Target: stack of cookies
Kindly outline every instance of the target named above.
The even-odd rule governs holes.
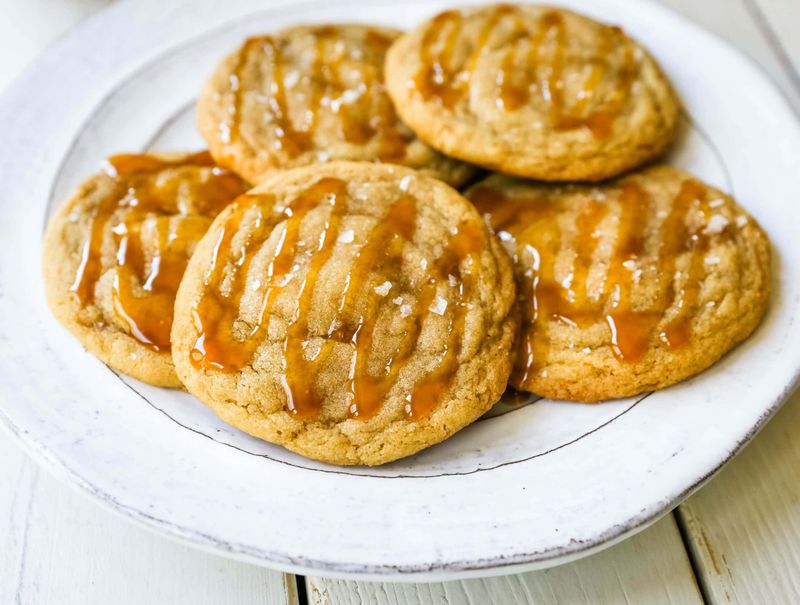
[[[491,409],[508,386],[552,398],[591,402],[661,389],[706,369],[756,328],[767,307],[770,278],[769,242],[758,224],[729,196],[676,169],[651,164],[676,137],[680,104],[666,77],[651,56],[621,30],[568,11],[532,5],[496,5],[441,13],[409,33],[363,25],[302,26],[248,40],[217,67],[198,99],[198,125],[210,151],[191,154],[136,154],[111,157],[53,217],[44,239],[44,270],[48,301],[54,313],[95,355],[116,370],[155,385],[186,389],[233,426],[306,456],[337,464],[381,464],[412,454],[447,438]]]

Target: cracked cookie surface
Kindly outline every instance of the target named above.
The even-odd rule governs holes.
[[[660,166],[599,185],[546,185],[495,174],[471,188],[466,194],[514,257],[522,315],[522,331],[511,385],[549,398],[591,401],[630,396],[668,386],[706,369],[754,330],[766,312],[770,288],[770,251],[768,238],[756,222],[731,197],[676,169]]]
[[[43,268],[47,300],[55,316],[94,354],[114,369],[157,386],[181,387],[174,371],[170,351],[170,333],[175,295],[189,256],[218,212],[249,187],[237,175],[216,166],[207,151],[195,154],[133,154],[113,156],[105,164],[103,171],[85,181],[49,222],[43,245]]]
[[[380,464],[404,457],[443,440],[481,416],[499,399],[507,383],[518,322],[512,264],[499,242],[489,232],[474,207],[446,184],[400,166],[339,162],[294,169],[269,177],[221,214],[197,248],[178,293],[172,337],[176,369],[188,390],[233,426],[308,457],[337,464]]]
[[[658,155],[675,137],[680,104],[664,74],[649,54],[619,28],[608,26],[569,11],[535,5],[493,5],[485,7],[445,11],[397,40],[387,53],[386,72],[387,88],[401,117],[421,138],[443,153],[502,172],[547,181],[580,180],[596,181],[617,175]]]
[[[422,142],[400,121],[384,88],[383,67],[386,50],[399,34],[398,30],[360,25],[295,26],[276,34],[251,38],[222,62],[207,83],[198,101],[198,126],[216,160],[255,184],[275,170],[337,160],[370,161],[405,165],[422,171],[458,187],[475,171],[471,166],[441,154]]]

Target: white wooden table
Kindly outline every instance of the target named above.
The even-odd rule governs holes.
[[[483,580],[428,584],[401,584],[334,581],[318,577],[297,577],[223,559],[181,546],[127,523],[41,471],[6,433],[0,431],[0,604],[200,604],[393,603],[649,603],[799,603],[800,593],[800,396],[798,392],[752,444],[704,489],[646,531],[598,555],[549,570]],[[661,0],[743,49],[765,68],[800,112],[800,0]],[[60,34],[107,5],[111,0],[0,0],[0,90]]]

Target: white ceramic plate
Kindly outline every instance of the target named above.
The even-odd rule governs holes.
[[[122,3],[96,17],[45,56],[0,102],[3,180],[0,269],[0,417],[45,464],[120,513],[171,536],[214,551],[279,568],[350,577],[447,578],[503,573],[551,565],[592,552],[642,528],[671,509],[730,459],[775,411],[795,384],[800,363],[799,278],[784,261],[800,258],[797,170],[800,165],[800,128],[785,102],[757,68],[728,46],[659,6],[626,0],[569,1],[563,4],[621,25],[650,48],[676,84],[687,106],[682,137],[670,161],[733,193],[770,233],[776,254],[773,304],[756,335],[699,377],[648,397],[590,406],[541,400],[476,423],[443,444],[414,457],[377,469],[339,468],[310,461],[227,427],[189,395],[150,387],[115,374],[89,354],[52,319],[45,305],[40,275],[40,239],[51,209],[109,153],[147,149],[199,149],[203,144],[193,128],[193,101],[200,85],[219,59],[248,35],[297,23],[353,20],[409,27],[446,5],[439,1],[386,1],[299,2],[266,8],[260,0],[195,1]]]

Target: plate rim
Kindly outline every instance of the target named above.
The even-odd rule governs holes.
[[[528,554],[514,555],[513,559],[500,557],[458,562],[440,562],[426,566],[383,565],[373,566],[358,564],[359,570],[352,569],[351,564],[316,560],[274,553],[248,544],[225,541],[191,528],[181,526],[118,502],[114,496],[76,473],[51,449],[17,426],[5,409],[5,405],[0,405],[0,422],[39,464],[117,514],[161,535],[209,552],[294,573],[318,574],[322,572],[331,577],[410,581],[451,579],[504,574],[544,568],[578,559],[611,546],[644,529],[668,513],[678,504],[706,483],[743,449],[778,411],[800,382],[800,364],[791,379],[771,402],[750,429],[715,467],[681,492],[630,518],[622,526],[615,526],[574,548],[552,548]],[[717,34],[706,29],[671,8],[648,1],[646,10],[667,13],[689,28],[750,65],[753,72],[772,88],[776,99],[797,119],[798,113],[774,78],[752,57]],[[122,83],[165,53],[171,52],[246,18],[245,14],[198,31],[184,41],[161,48],[159,54],[135,65],[133,69],[124,72],[91,103],[94,107]],[[83,23],[58,44],[48,49],[9,86],[3,96],[10,96],[11,89],[24,88],[26,76],[36,69],[45,57],[56,54],[66,40],[80,36],[88,23],[108,18],[121,5],[131,5],[129,0],[118,5],[106,8]],[[279,12],[291,8],[294,13],[321,3],[317,0],[277,4],[248,14]],[[76,124],[79,132],[89,118],[85,117]],[[57,166],[61,164],[69,150],[71,142]]]

